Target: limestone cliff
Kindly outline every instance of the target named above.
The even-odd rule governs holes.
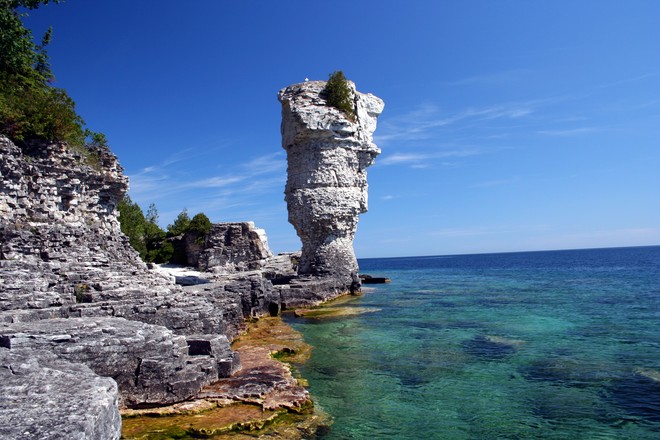
[[[20,148],[0,134],[0,353],[5,360],[0,366],[0,377],[15,376],[20,369],[26,388],[15,387],[16,379],[0,381],[0,392],[8,402],[26,403],[21,410],[0,404],[0,425],[11,425],[18,429],[25,425],[11,422],[19,413],[33,420],[34,433],[20,438],[66,438],[71,427],[60,423],[58,431],[48,432],[55,422],[41,408],[27,405],[32,397],[22,395],[23,390],[52,390],[54,400],[65,395],[71,371],[85,371],[85,377],[95,374],[115,379],[119,388],[110,386],[103,381],[79,389],[80,393],[91,392],[100,386],[107,386],[106,402],[85,405],[91,412],[87,421],[97,420],[97,426],[79,426],[86,431],[101,429],[111,438],[117,438],[120,421],[115,401],[124,406],[152,405],[181,401],[194,396],[206,385],[235,371],[239,367],[238,356],[228,347],[246,318],[279,310],[279,294],[260,273],[243,272],[208,282],[203,288],[175,286],[174,279],[148,269],[120,231],[116,208],[127,189],[127,179],[113,154],[103,148],[93,152],[99,160],[88,164],[81,155],[63,144],[40,143]],[[60,365],[62,373],[47,378],[42,369]],[[81,401],[94,402],[95,396],[76,396]],[[61,407],[79,408],[71,402],[60,402]],[[97,438],[83,433],[75,438]],[[84,364],[89,369],[74,367],[76,363]],[[3,432],[2,437],[19,438]],[[25,357],[33,359],[30,363],[22,362]],[[231,249],[224,248],[224,254],[231,254]]]
[[[327,105],[322,93],[326,83],[322,81],[311,81],[293,85],[279,91],[278,97],[282,105],[282,146],[287,151],[288,175],[285,194],[290,220],[302,242],[302,254],[298,267],[298,274],[337,279],[346,290],[356,283],[358,267],[353,248],[353,241],[357,226],[359,214],[366,212],[368,205],[366,170],[381,151],[373,142],[372,135],[376,127],[377,118],[384,108],[384,101],[372,95],[357,92],[353,83],[348,82],[354,96],[355,116],[350,116],[335,108]]]

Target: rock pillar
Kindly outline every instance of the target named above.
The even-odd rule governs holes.
[[[372,135],[376,127],[377,118],[384,108],[384,102],[376,96],[357,92],[353,83],[348,83],[353,92],[356,115],[352,116],[326,104],[323,92],[326,81],[311,81],[293,85],[279,91],[278,97],[282,105],[282,146],[287,151],[288,175],[285,194],[288,210],[289,221],[295,228],[302,242],[302,255],[298,267],[298,274],[337,278],[347,288],[357,280],[358,265],[353,248],[353,241],[357,226],[359,214],[366,212],[368,206],[366,169],[381,151],[373,142]]]

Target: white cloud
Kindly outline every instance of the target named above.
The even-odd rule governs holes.
[[[431,159],[431,156],[426,154],[403,153],[399,153],[390,155],[378,160],[381,165],[386,165],[405,164],[421,162],[426,161]]]
[[[472,185],[473,188],[487,188],[506,185],[512,184],[520,181],[520,176],[512,176],[512,177],[479,182]]]
[[[381,159],[377,159],[377,163],[383,165],[409,165],[417,167],[425,167],[430,166],[430,163],[440,159],[465,157],[478,155],[486,153],[485,151],[477,149],[467,149],[467,148],[428,153],[394,153],[390,155],[387,155]]]
[[[656,72],[644,74],[637,76],[603,84],[596,86],[598,88],[608,88],[639,81],[658,76],[660,73]]]
[[[596,131],[596,128],[592,127],[581,127],[579,128],[567,129],[547,130],[543,130],[536,132],[544,135],[555,136],[570,136],[579,135]]]
[[[278,152],[250,158],[238,164],[218,163],[221,168],[229,172],[222,174],[208,175],[208,165],[203,171],[198,164],[217,163],[217,152],[206,149],[203,154],[192,154],[185,156],[181,152],[159,163],[145,167],[137,173],[129,175],[132,199],[143,207],[155,202],[161,212],[161,222],[165,224],[175,217],[178,212],[185,207],[196,212],[204,212],[216,221],[222,219],[227,212],[249,212],[258,210],[271,209],[256,201],[266,194],[283,192],[286,176],[285,152]],[[281,197],[266,196],[281,203]],[[245,217],[252,218],[253,214]]]
[[[535,233],[547,231],[550,225],[540,224],[534,224],[530,225],[520,225],[504,227],[502,226],[477,226],[471,227],[445,228],[429,232],[431,236],[448,237],[490,236],[527,233],[531,232]]]
[[[181,188],[219,188],[228,186],[241,181],[245,180],[246,176],[216,176],[212,177],[187,183],[181,186]]]
[[[377,144],[384,145],[392,141],[403,140],[407,141],[424,139],[428,139],[437,136],[436,130],[459,124],[472,123],[479,121],[499,119],[518,119],[534,113],[533,102],[526,103],[515,103],[492,106],[469,108],[453,114],[443,114],[436,105],[423,105],[408,113],[382,120],[379,124],[379,128],[375,138]]]
[[[469,236],[488,235],[506,233],[506,231],[499,230],[499,231],[493,228],[481,227],[475,227],[471,228],[448,228],[435,231],[431,231],[431,235],[435,236],[450,237],[464,237]]]

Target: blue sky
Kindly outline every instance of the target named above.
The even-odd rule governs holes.
[[[361,217],[355,243],[357,257],[427,255],[660,244],[660,2],[652,0],[452,1],[275,1],[67,0],[64,4],[44,6],[32,12],[26,22],[39,37],[50,24],[55,29],[49,52],[58,86],[68,91],[90,128],[105,133],[131,180],[130,196],[145,209],[155,202],[163,228],[185,207],[191,215],[203,211],[214,221],[254,221],[267,232],[272,249],[277,252],[299,249],[300,242],[288,221],[283,193],[286,176],[286,157],[281,147],[279,89],[305,79],[325,79],[338,68],[364,92],[374,93],[386,102],[374,138],[383,151],[369,171],[369,212]]]

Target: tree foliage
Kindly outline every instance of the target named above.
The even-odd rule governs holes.
[[[188,230],[191,220],[187,212],[187,209],[184,208],[181,213],[179,213],[173,224],[168,225],[167,230],[167,236],[171,237],[180,235],[184,233]]]
[[[196,236],[195,239],[198,244],[203,244],[205,240],[211,229],[212,225],[209,219],[206,215],[202,213],[197,213],[192,219],[189,226],[188,231]]]
[[[61,0],[0,0],[0,131],[8,136],[19,145],[34,139],[50,141],[65,141],[74,146],[81,146],[85,144],[85,123],[75,110],[75,103],[64,90],[50,85],[54,80],[46,48],[52,39],[52,28],[43,35],[40,45],[34,44],[32,32],[23,25],[21,18],[28,14],[18,9],[32,10],[52,2],[57,4]]]
[[[189,226],[188,231],[195,233],[198,237],[201,236],[206,236],[210,232],[212,225],[210,219],[203,213],[197,213],[192,219]]]
[[[355,114],[353,93],[348,84],[348,81],[341,70],[331,73],[322,94],[326,100],[328,105],[332,106],[342,111],[352,118]]]
[[[145,221],[144,234],[147,251],[145,261],[159,263],[165,263],[169,261],[173,253],[173,247],[171,243],[166,242],[166,233],[158,224],[158,212],[155,204],[151,203],[145,216]]]
[[[202,244],[211,229],[212,224],[207,216],[202,213],[196,214],[191,220],[188,215],[187,209],[183,209],[172,224],[167,226],[167,234],[158,224],[158,211],[155,204],[151,203],[145,215],[141,208],[126,195],[123,200],[119,203],[118,208],[120,215],[119,219],[122,232],[128,236],[131,246],[139,253],[141,258],[146,262],[165,263],[173,260],[175,249],[169,238],[187,233],[193,234],[198,244]],[[179,258],[178,259],[185,263],[185,259]]]
[[[18,12],[19,7],[31,10],[50,3],[50,0],[0,0],[0,71],[26,76],[32,76],[39,73],[48,65],[45,47],[50,41],[51,33],[50,29],[42,39],[42,45],[38,46],[34,43],[32,33],[24,27],[20,17],[28,14]],[[41,77],[42,81],[50,78],[50,71],[48,67],[46,74]],[[59,0],[55,0],[54,3],[59,3]]]
[[[169,261],[174,249],[171,244],[165,241],[166,233],[157,225],[158,217],[158,213],[155,205],[151,204],[145,216],[139,205],[133,202],[127,194],[117,207],[120,214],[119,218],[121,230],[129,239],[131,245],[139,254],[144,261],[150,262],[163,263]]]
[[[129,239],[130,244],[140,255],[143,260],[146,258],[147,250],[145,238],[145,228],[146,220],[142,211],[138,204],[133,202],[127,194],[119,203],[117,207],[120,215],[119,218],[121,230]]]

